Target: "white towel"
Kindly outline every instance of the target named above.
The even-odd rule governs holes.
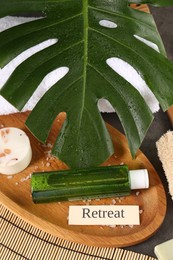
[[[61,67],[50,73],[45,77],[36,90],[33,95],[24,107],[22,111],[32,110],[35,105],[44,94],[47,90],[68,73],[68,67]],[[51,45],[56,43],[59,39],[50,39],[39,44],[25,51],[19,55],[2,69],[0,69],[0,90],[4,84],[17,66],[23,62],[26,59],[31,56],[35,53]],[[124,77],[123,74],[127,76],[124,78],[131,83],[130,79],[136,77],[136,83],[134,87],[142,94],[145,100],[153,113],[157,112],[159,109],[159,104],[155,97],[149,89],[149,88],[145,87],[141,80],[139,80],[139,73],[137,78],[134,69],[127,65],[127,66],[122,67],[122,61],[121,63],[122,71],[116,71],[120,76]],[[0,32],[1,32],[11,27],[37,19],[41,18],[37,18],[15,17],[7,16],[0,19]],[[19,111],[15,108],[0,95],[0,115],[14,113]],[[112,106],[108,101],[104,99],[100,99],[98,103],[99,110],[102,112],[115,112]],[[114,63],[111,67],[115,70]],[[129,74],[129,80],[127,79]]]

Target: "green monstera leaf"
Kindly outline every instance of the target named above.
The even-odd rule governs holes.
[[[132,2],[140,3],[145,1],[117,0],[8,0],[1,0],[0,17],[26,13],[39,13],[44,18],[8,29],[0,34],[0,62],[1,68],[23,51],[41,42],[51,39],[59,39],[56,43],[42,50],[30,57],[18,66],[1,90],[1,95],[17,108],[21,110],[32,95],[43,78],[50,72],[58,68],[64,67],[68,69],[68,73],[48,90],[35,107],[27,119],[26,124],[33,134],[42,142],[46,142],[49,133],[54,120],[59,113],[63,111],[67,114],[66,120],[56,141],[52,153],[71,167],[79,168],[99,165],[113,153],[113,146],[108,131],[97,107],[98,99],[105,98],[110,102],[118,115],[124,128],[133,157],[140,146],[153,119],[152,112],[137,89],[121,75],[113,70],[108,61],[112,58],[120,59],[132,66],[145,81],[160,103],[164,111],[173,104],[173,65],[165,56],[165,51],[151,15],[140,11],[134,10],[128,5]],[[146,2],[156,5],[170,5],[173,1],[151,0]],[[160,53],[155,50],[140,40],[141,38],[154,43],[158,46]],[[110,22],[105,26],[105,20]]]

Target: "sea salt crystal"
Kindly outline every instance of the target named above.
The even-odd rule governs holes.
[[[50,167],[51,164],[48,162],[47,164],[46,162],[46,167]]]
[[[51,150],[46,150],[48,151],[44,151],[44,153],[47,157],[48,158],[50,159],[51,155],[52,150],[51,152]],[[47,160],[48,160],[48,159],[47,158]]]
[[[114,228],[117,226],[115,225],[109,225],[109,227]]]
[[[45,144],[41,144],[42,147],[47,147],[47,145]]]
[[[10,175],[6,177],[8,178],[6,179],[12,179],[14,177]]]
[[[136,196],[139,196],[140,192],[138,190],[136,193]]]
[[[131,228],[135,227],[133,225],[129,225],[130,229]]]
[[[20,179],[20,182],[22,182],[26,181],[31,178],[31,174],[27,176]]]
[[[48,148],[52,148],[54,146],[50,143],[48,143],[47,146]]]
[[[139,214],[142,214],[143,212],[142,208],[140,211],[139,209]]]

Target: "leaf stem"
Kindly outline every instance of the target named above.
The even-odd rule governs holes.
[[[82,103],[83,107],[84,107],[86,86],[86,80],[87,70],[88,54],[88,0],[83,0],[83,9],[84,25],[84,69],[83,73],[84,77],[83,86],[83,96]],[[82,110],[83,112],[83,109]]]

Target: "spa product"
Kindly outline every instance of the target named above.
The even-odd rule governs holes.
[[[5,174],[15,174],[24,170],[29,164],[31,160],[32,156],[32,152],[29,139],[25,132],[20,129],[12,127],[6,127],[8,128],[4,128],[0,129],[0,173]]]
[[[65,170],[50,172],[41,172],[33,173],[31,177],[31,182],[32,198],[35,203],[72,200],[80,200],[93,198],[100,198],[116,196],[122,196],[130,194],[131,190],[136,189],[145,189],[149,187],[148,173],[146,169],[135,170],[129,171],[127,165],[123,165],[119,166],[107,166],[84,169],[79,169]]]
[[[169,192],[173,200],[173,162],[173,131],[167,131],[167,133],[166,133],[162,136],[160,138],[156,143],[156,145],[158,153],[159,158],[162,163],[163,168],[168,182]]]
[[[169,240],[156,246],[155,245],[154,251],[158,259],[159,260],[172,260],[173,258],[173,239]]]

